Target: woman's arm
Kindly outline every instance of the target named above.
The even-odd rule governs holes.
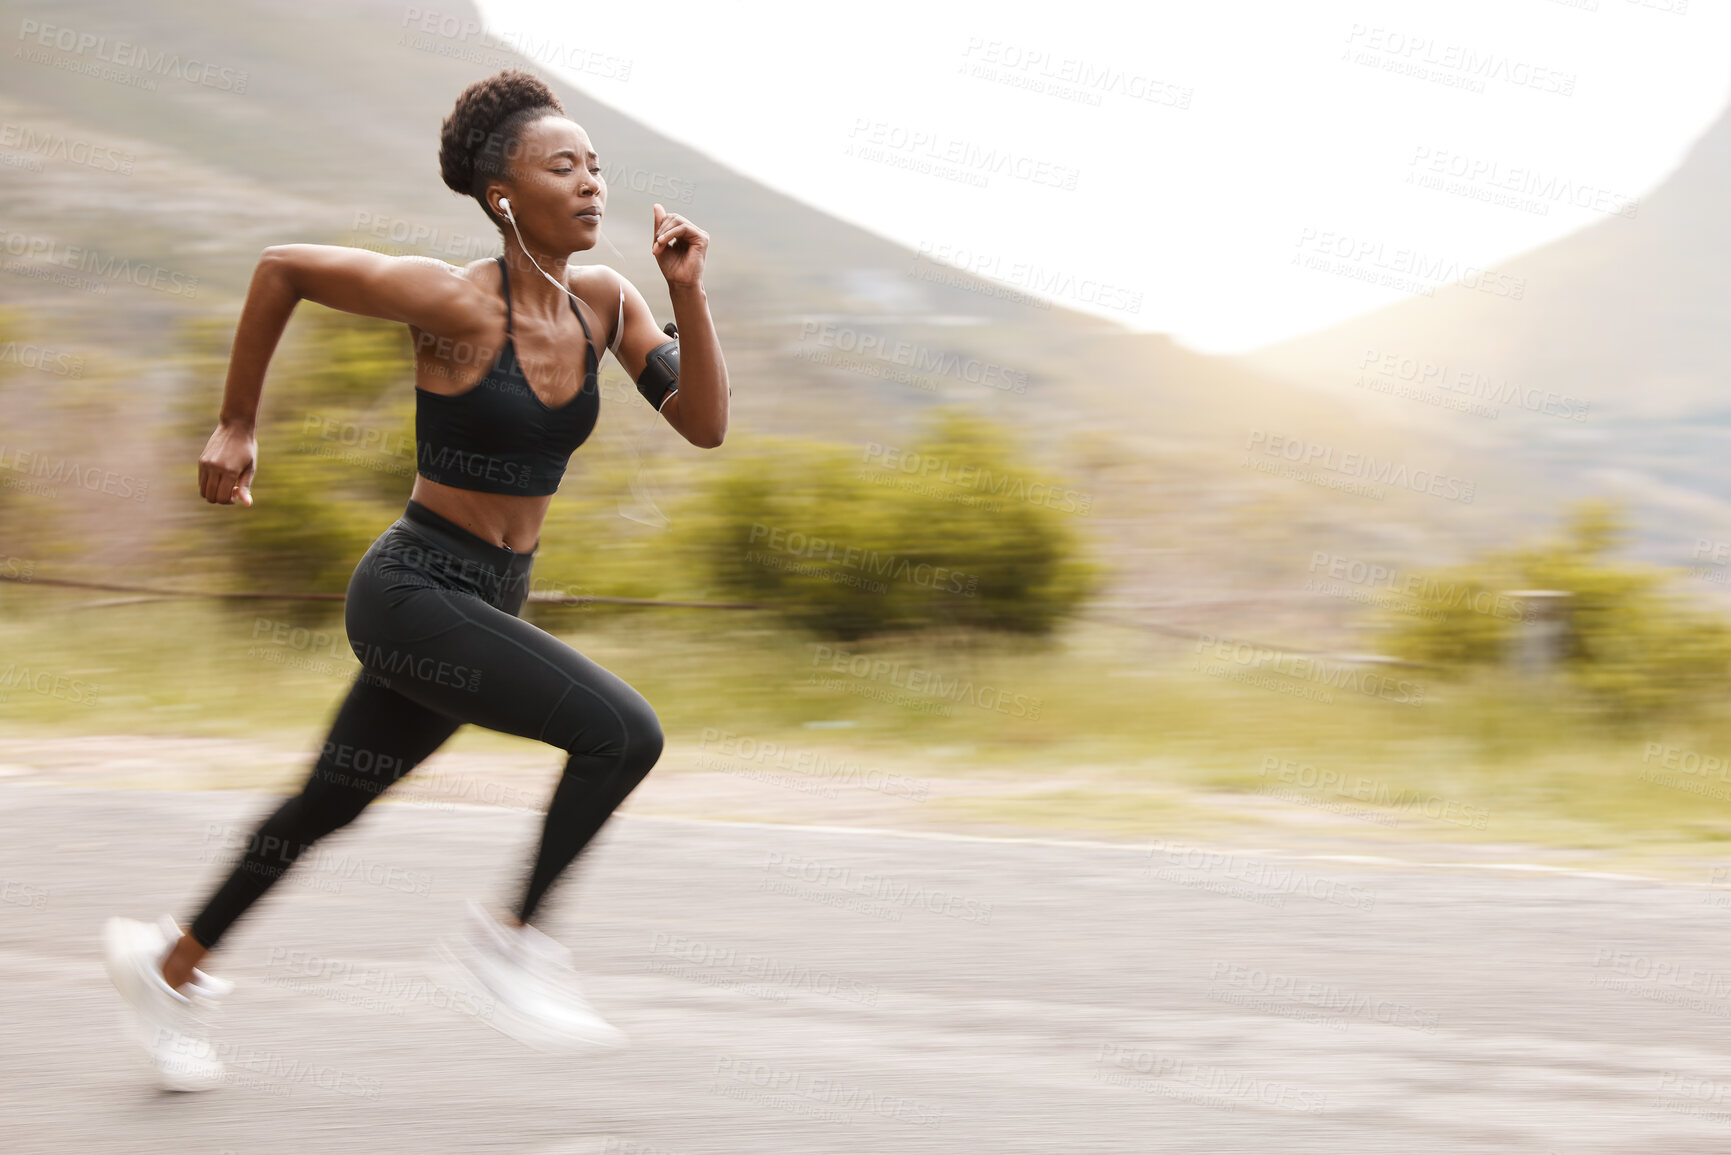
[[[431,258],[386,256],[366,250],[324,245],[284,245],[266,247],[254,272],[233,343],[218,424],[199,459],[199,488],[207,503],[251,505],[250,484],[256,465],[256,418],[266,370],[296,305],[302,298],[355,314],[401,321],[440,336],[465,337],[482,322],[476,311],[477,298],[485,295],[453,267]]]
[[[728,424],[730,388],[722,352],[707,304],[707,294],[701,286],[669,286],[680,348],[678,388],[660,410],[667,421],[691,443],[705,449],[722,445]]]
[[[679,361],[677,390],[666,399],[660,410],[670,425],[691,443],[704,449],[722,445],[728,425],[729,391],[727,371],[701,279],[709,239],[707,233],[675,214],[668,214],[657,203],[652,251],[667,281],[678,333]],[[625,302],[624,336],[616,345],[616,358],[634,382],[643,373],[650,352],[670,339],[656,324],[650,308],[635,287],[619,276]]]
[[[721,446],[727,429],[729,388],[722,352],[707,305],[707,295],[701,285],[689,287],[669,286],[680,348],[677,390],[667,397],[660,411],[669,424],[691,443],[704,449]],[[671,338],[656,325],[652,311],[636,287],[620,275],[625,300],[623,336],[616,347],[616,360],[633,381],[643,374],[649,353]]]

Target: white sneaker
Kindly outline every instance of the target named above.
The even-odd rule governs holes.
[[[454,977],[486,997],[490,1009],[480,1016],[507,1035],[537,1050],[556,1052],[626,1045],[626,1034],[604,1021],[582,996],[568,950],[533,928],[503,925],[471,901],[461,937],[453,944],[441,945],[441,953],[454,970]]]
[[[233,992],[234,983],[210,975],[195,967],[187,984],[192,990],[215,1005],[215,1001]],[[159,917],[156,925],[161,934],[164,947],[164,957],[179,940],[184,932],[171,916],[165,914]],[[160,959],[155,972],[161,973]]]
[[[103,934],[105,965],[109,978],[129,1007],[128,1025],[135,1039],[142,1045],[156,1073],[159,1086],[170,1091],[196,1091],[214,1088],[221,1083],[226,1073],[210,1039],[208,1013],[218,998],[232,990],[232,984],[195,970],[186,995],[169,986],[160,967],[179,936],[179,928],[166,916],[156,924],[121,918],[108,919]]]

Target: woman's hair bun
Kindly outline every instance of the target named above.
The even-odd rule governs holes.
[[[451,113],[442,122],[439,160],[443,181],[452,191],[481,199],[479,187],[485,180],[505,175],[505,162],[518,129],[536,114],[547,112],[564,115],[563,107],[554,93],[539,77],[519,69],[506,69],[466,87],[457,99]]]

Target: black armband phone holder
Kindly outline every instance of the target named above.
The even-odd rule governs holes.
[[[677,391],[679,364],[679,348],[676,323],[670,321],[663,329],[672,339],[657,347],[648,354],[644,370],[636,380],[636,386],[641,395],[659,412],[665,404],[667,398]]]

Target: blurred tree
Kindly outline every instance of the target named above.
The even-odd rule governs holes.
[[[197,456],[215,425],[225,380],[234,321],[216,317],[188,318],[179,330],[180,357],[191,383],[175,420],[189,482],[182,497],[195,530],[182,546],[222,560],[236,589],[341,593],[365,548],[399,512],[412,486],[414,467],[412,427],[412,360],[408,334],[402,325],[347,314],[303,302],[269,372],[258,421],[259,463],[252,508],[213,510],[197,499],[191,484]],[[330,607],[314,603],[283,611],[301,616],[327,615]]]
[[[292,394],[276,393],[277,397],[291,396],[297,407],[365,412],[379,403],[389,391],[413,381],[413,350],[407,325],[358,316],[304,302],[297,311],[300,323],[298,338],[291,352],[294,387]]]
[[[1517,590],[1559,591],[1568,595],[1557,607],[1563,622],[1560,660],[1565,681],[1602,711],[1624,718],[1716,700],[1731,687],[1731,626],[1665,589],[1675,572],[1608,560],[1624,539],[1627,524],[1615,505],[1593,500],[1570,508],[1560,537],[1535,545],[1489,554],[1474,564],[1411,579],[1404,588],[1410,603],[1387,617],[1391,649],[1400,656],[1438,664],[1444,674],[1463,675],[1472,669],[1506,661],[1524,620],[1526,601],[1507,596]]]
[[[1605,502],[1578,505],[1562,540],[1516,553],[1515,560],[1532,588],[1568,590],[1565,662],[1574,683],[1606,706],[1623,713],[1642,714],[1673,705],[1715,699],[1731,687],[1731,628],[1721,619],[1698,610],[1663,588],[1675,573],[1654,568],[1612,565],[1602,560],[1624,541],[1627,524],[1618,510]]]
[[[940,410],[925,433],[906,451],[879,446],[857,449],[789,439],[768,440],[758,452],[736,457],[709,492],[690,534],[715,583],[730,596],[768,604],[795,625],[840,638],[950,626],[1041,635],[1093,593],[1099,578],[1072,523],[1082,496],[1020,464],[1005,431],[963,410]]]

